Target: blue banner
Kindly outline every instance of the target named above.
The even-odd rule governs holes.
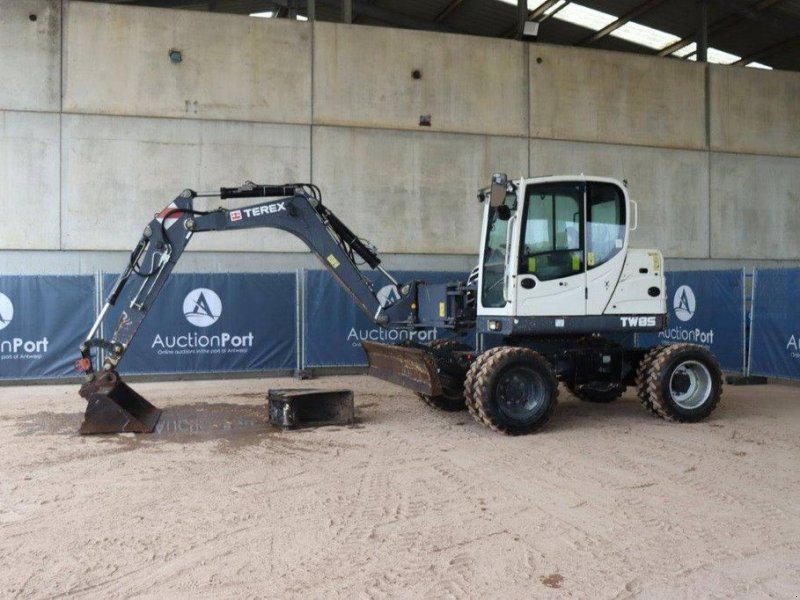
[[[412,339],[425,345],[435,340],[454,336],[446,329],[437,329],[412,331],[397,329],[384,329],[372,323],[327,271],[304,271],[304,367],[367,366],[366,358],[360,343],[365,340],[387,343],[396,343]],[[428,283],[443,283],[466,280],[467,273],[437,272],[395,272],[394,276],[400,281],[422,280]],[[392,289],[388,282],[379,274],[373,271],[365,274],[377,289],[379,299],[383,293],[390,293]],[[474,334],[466,338],[458,338],[474,347]]]
[[[800,269],[786,270],[756,270],[753,293],[753,313],[751,327],[751,335],[750,374],[795,379],[800,379],[800,311],[795,304],[800,296]]]
[[[249,274],[174,274],[167,282],[120,364],[120,372],[142,374],[226,372],[295,369],[297,364],[296,325],[296,274]],[[106,320],[105,337],[109,339],[123,309],[116,305]],[[116,279],[110,276],[103,281],[107,293]],[[135,276],[127,285],[139,285]]]
[[[80,357],[79,347],[92,325],[95,315],[95,286],[93,276],[0,276],[0,379],[37,379],[76,376],[73,363]]]
[[[639,334],[639,347],[646,347],[666,343],[693,343],[702,345],[710,349],[724,370],[743,372],[744,358],[744,275],[740,269],[719,271],[667,272],[666,277],[667,287],[668,325],[665,331],[652,334]]]

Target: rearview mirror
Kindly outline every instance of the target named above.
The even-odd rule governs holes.
[[[497,207],[504,203],[507,192],[507,175],[503,173],[496,173],[492,175],[490,195],[490,206]]]

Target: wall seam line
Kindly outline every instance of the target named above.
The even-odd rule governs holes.
[[[58,120],[59,124],[59,146],[58,169],[58,236],[59,242],[58,247],[60,251],[64,251],[63,228],[63,206],[64,196],[63,192],[64,148],[63,123],[64,95],[64,54],[66,45],[65,40],[65,23],[64,0],[61,0],[59,9],[60,31],[59,58],[59,116]]]

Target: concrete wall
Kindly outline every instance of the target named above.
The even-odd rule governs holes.
[[[218,189],[221,182],[242,182],[257,175],[265,181],[306,181],[310,179],[309,160],[309,130],[308,126],[251,123],[97,116],[93,115],[64,115],[62,174],[62,248],[66,250],[129,249],[136,243],[145,224],[185,188],[190,186],[198,191]],[[276,230],[263,229],[239,233],[198,234],[192,242],[192,249],[236,251],[299,251],[305,248],[295,237]],[[196,205],[199,210],[219,206],[221,201],[199,199]]]
[[[709,253],[708,157],[706,152],[620,145],[598,144],[537,140],[532,144],[530,171],[538,173],[554,173],[567,172],[611,176],[628,182],[629,195],[639,204],[639,226],[632,234],[632,244],[638,247],[659,248],[666,256],[678,258],[705,258]]]
[[[311,114],[311,26],[306,23],[260,19],[229,15],[161,9],[138,10],[114,5],[77,2],[65,5],[64,97],[63,108],[65,112],[289,123],[309,123]],[[170,50],[179,50],[182,56],[181,63],[170,62]]]
[[[480,212],[474,193],[497,170],[513,176],[562,172],[610,175],[626,180],[640,207],[640,226],[633,239],[637,245],[661,248],[673,265],[709,267],[800,258],[798,176],[800,165],[800,74],[703,65],[634,55],[455,35],[322,23],[312,24],[205,13],[53,0],[0,0],[0,272],[90,272],[99,268],[116,270],[148,219],[185,187],[208,189],[252,179],[267,183],[310,179],[321,187],[329,206],[386,254],[389,266],[468,270],[477,255]],[[297,240],[273,230],[243,233],[198,235],[181,266],[191,270],[292,269],[316,264]],[[169,50],[181,51],[181,63],[170,62]],[[420,127],[420,115],[431,115],[431,127]]]
[[[705,67],[696,63],[673,60],[658,60],[650,57],[556,46],[536,45],[530,47],[530,137],[568,140],[643,145],[671,148],[704,149],[706,144],[705,121]]]
[[[420,115],[431,115],[430,130],[520,136],[527,134],[526,58],[524,45],[510,41],[384,28],[318,23],[315,30],[314,55],[314,121],[319,124],[419,130]],[[419,71],[420,79],[412,78],[413,71]]]
[[[43,111],[59,111],[61,90],[61,0],[1,0],[0,6],[0,109]]]
[[[735,69],[719,67],[710,67],[710,123],[711,149],[729,152],[800,157],[800,73],[778,72],[768,72],[757,69]]]

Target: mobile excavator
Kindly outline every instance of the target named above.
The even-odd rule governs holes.
[[[443,327],[455,332],[476,331],[480,348],[441,338],[426,346],[411,341],[396,345],[363,341],[371,375],[409,388],[433,408],[448,411],[467,409],[478,422],[507,435],[537,432],[550,418],[556,405],[559,380],[582,401],[613,402],[629,386],[635,386],[642,404],[652,414],[671,421],[692,422],[706,418],[715,408],[722,393],[721,369],[706,347],[686,344],[631,349],[610,338],[624,334],[661,331],[667,323],[665,275],[660,251],[629,248],[630,234],[638,225],[638,205],[630,199],[625,184],[611,178],[580,176],[548,176],[510,180],[499,172],[477,196],[484,205],[479,264],[466,281],[432,285],[419,280],[400,282],[383,268],[375,247],[353,233],[323,202],[319,188],[312,184],[259,185],[250,183],[205,194],[186,189],[146,226],[81,348],[76,368],[86,376],[79,394],[88,402],[80,433],[153,432],[161,412],[122,381],[116,369],[192,236],[201,232],[269,227],[286,231],[301,239],[371,321],[381,327],[416,329]],[[269,199],[250,206],[202,211],[194,208],[194,199],[204,197]],[[110,308],[121,301],[123,310],[109,340],[97,335]],[[381,274],[393,292],[378,294],[383,285],[371,283],[359,267],[365,265]],[[103,350],[102,366],[95,372],[93,351]]]

